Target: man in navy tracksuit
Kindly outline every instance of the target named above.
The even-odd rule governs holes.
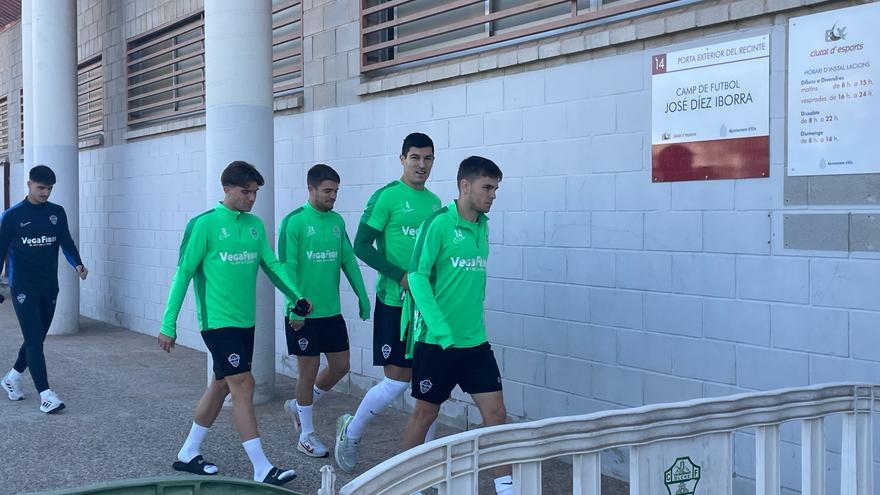
[[[1,380],[10,400],[20,400],[24,398],[21,388],[22,373],[29,368],[35,385],[41,397],[40,410],[45,413],[54,413],[64,409],[64,404],[49,387],[43,348],[43,344],[55,312],[56,298],[59,292],[58,279],[58,251],[60,247],[69,263],[74,267],[81,279],[85,279],[88,273],[82,262],[69,231],[67,217],[63,207],[47,201],[56,181],[55,173],[48,166],[38,165],[30,170],[27,197],[4,213],[0,222],[0,264],[8,256],[9,261],[8,274],[12,300],[21,328],[24,340],[13,368]]]

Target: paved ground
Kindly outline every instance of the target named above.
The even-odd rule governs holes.
[[[205,385],[205,357],[201,352],[177,347],[169,356],[157,349],[154,338],[83,318],[80,332],[75,336],[49,337],[45,346],[51,386],[67,404],[67,409],[52,417],[38,411],[38,396],[27,374],[24,401],[13,402],[0,395],[0,446],[2,453],[0,495],[75,487],[102,481],[132,478],[176,475],[169,467],[190,426],[192,410]],[[304,494],[315,494],[320,484],[319,468],[332,460],[307,458],[295,450],[293,430],[282,410],[283,400],[292,395],[294,380],[279,374],[276,380],[276,399],[256,409],[266,454],[277,465],[296,468],[300,476],[288,487]],[[232,427],[230,413],[224,410],[202,448],[206,458],[217,464],[224,476],[250,478],[250,464]],[[365,441],[362,468],[366,470],[397,452],[406,416],[390,410]],[[357,407],[357,398],[333,392],[317,406],[316,429],[328,445],[332,442],[335,417]],[[22,339],[12,307],[8,302],[0,306],[0,374],[10,368]],[[545,494],[571,493],[571,468],[562,462],[548,462],[544,464]],[[626,494],[623,484],[606,479],[607,494]],[[480,493],[495,493],[487,479]],[[352,479],[341,472],[338,487]],[[438,434],[447,435],[457,431],[443,426]]]

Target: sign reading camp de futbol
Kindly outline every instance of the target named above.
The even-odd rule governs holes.
[[[654,182],[769,177],[769,34],[748,38],[653,55],[651,59],[652,87],[652,175]]]
[[[789,63],[788,88],[787,149],[788,174],[792,176],[880,173],[880,155],[877,151],[877,119],[880,114],[880,19],[880,4],[874,3],[790,19],[789,24],[788,59]]]

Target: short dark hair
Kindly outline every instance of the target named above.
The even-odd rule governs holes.
[[[425,134],[416,132],[410,134],[404,139],[402,147],[401,156],[407,156],[410,148],[414,147],[419,148],[430,147],[434,153],[434,144],[431,138]]]
[[[29,180],[46,185],[54,185],[56,182],[56,176],[52,169],[44,165],[36,165],[29,172]]]
[[[232,186],[245,187],[251,182],[256,182],[258,186],[263,186],[265,182],[263,177],[257,169],[252,165],[244,161],[237,160],[230,163],[223,171],[221,177],[221,184],[224,186]]]
[[[314,187],[318,187],[323,181],[328,180],[338,183],[342,182],[341,181],[339,174],[331,167],[325,164],[316,164],[307,171],[307,184]]]
[[[457,176],[457,183],[464,179],[471,181],[479,177],[484,177],[496,178],[500,181],[503,177],[501,169],[492,161],[486,158],[478,156],[469,156],[463,160],[460,164]]]

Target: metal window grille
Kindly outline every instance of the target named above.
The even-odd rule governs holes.
[[[154,123],[165,119],[203,112],[205,107],[204,14],[200,13],[127,40],[127,98],[128,106],[127,117],[128,125],[135,126]]]
[[[9,119],[7,99],[8,98],[4,97],[0,100],[0,155],[7,155],[9,151]]]
[[[361,71],[368,72],[467,50],[537,34],[620,14],[646,9],[673,0],[451,0],[443,2],[432,0],[361,0]]]
[[[273,0],[272,7],[272,21],[273,43],[272,49],[273,93],[277,95],[303,87],[302,32],[302,0]]]
[[[102,58],[98,56],[79,65],[77,79],[78,129],[78,135],[80,139],[95,135],[103,131],[103,69]]]
[[[25,118],[25,106],[24,102],[23,87],[19,92],[20,114],[19,112],[20,130],[20,147],[22,160],[24,158],[25,140],[25,126],[24,122]]]

